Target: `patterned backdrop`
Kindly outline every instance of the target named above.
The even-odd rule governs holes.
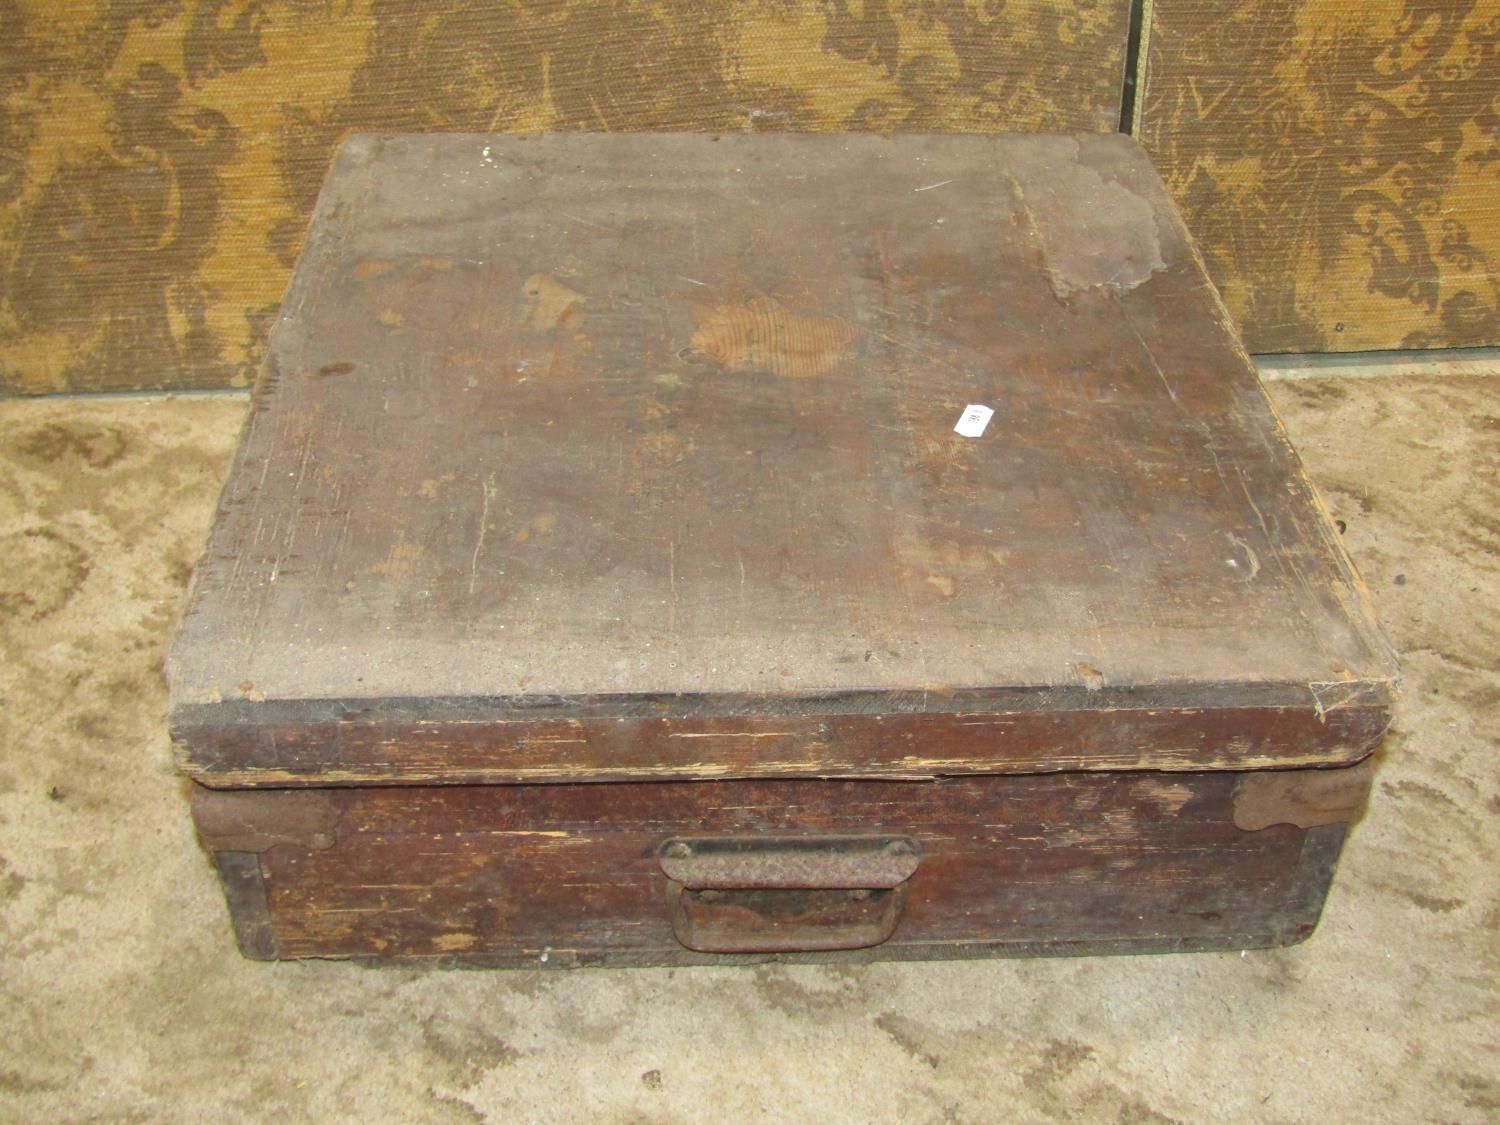
[[[1121,94],[1129,0],[485,0],[429,5],[396,0],[0,0],[0,392],[241,385],[250,380],[333,146],[350,130],[701,129],[1097,130],[1115,127]],[[1500,345],[1500,0],[1149,0],[1136,127],[1180,202],[1252,351]]]
[[[429,6],[406,0],[0,0],[0,389],[24,391],[242,385],[250,379],[334,145],[354,130],[694,129],[1103,130],[1119,121],[1128,0],[615,0],[484,0]]]
[[[1137,129],[1186,214],[1251,351],[1303,351],[1500,344],[1500,0],[1151,0]]]

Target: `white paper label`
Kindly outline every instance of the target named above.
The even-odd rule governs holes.
[[[954,428],[955,432],[967,437],[977,437],[983,434],[994,413],[993,409],[979,404],[971,404],[966,407]]]

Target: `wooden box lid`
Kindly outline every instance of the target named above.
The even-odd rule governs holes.
[[[1123,136],[638,135],[358,136],[345,143],[321,196],[169,664],[173,728],[187,772],[210,784],[932,774],[1091,768],[1238,768],[1356,761],[1387,723],[1396,668],[1334,529],[1287,442],[1174,208],[1140,148]],[[994,411],[981,434],[954,431],[971,404]]]

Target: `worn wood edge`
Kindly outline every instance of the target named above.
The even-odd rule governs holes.
[[[728,716],[808,717],[833,716],[996,714],[1169,710],[1188,714],[1237,707],[1325,712],[1336,707],[1392,707],[1396,698],[1395,677],[1302,682],[1250,681],[1238,683],[1195,682],[1090,687],[1080,684],[999,686],[987,688],[920,687],[907,690],[885,690],[778,693],[546,694],[477,696],[344,698],[228,698],[209,702],[175,701],[169,709],[172,730],[188,733],[196,728],[339,722],[425,722],[480,723],[562,719],[680,719]]]
[[[242,466],[250,452],[250,438],[268,408],[281,375],[278,360],[284,338],[301,330],[296,317],[308,300],[310,289],[316,284],[312,260],[317,254],[327,255],[321,239],[315,245],[312,241],[293,269],[266,342],[264,353],[250,389],[236,393],[248,395],[248,406],[238,431],[231,463],[222,480],[214,505],[214,515],[194,561],[186,592],[179,605],[161,670],[168,690],[169,708],[180,691],[180,671],[187,645],[184,624],[199,613],[209,570],[205,565],[218,526],[228,510],[226,502],[240,476]],[[308,220],[306,230],[325,229],[333,234],[341,234],[340,209],[332,189],[333,171],[345,158],[355,136],[340,144],[330,159],[329,167]],[[354,146],[360,154],[367,152],[367,147]],[[306,269],[301,262],[304,257],[310,261]]]
[[[1305,830],[1302,849],[1296,874],[1287,899],[1288,910],[1293,919],[1281,934],[1280,946],[1295,944],[1311,936],[1320,921],[1337,869],[1347,835],[1348,825],[1343,822],[1312,827]]]
[[[186,622],[198,613],[204,596],[203,584],[206,580],[205,563],[213,537],[214,529],[225,514],[226,503],[247,453],[250,435],[258,420],[264,385],[268,379],[274,384],[274,359],[269,353],[258,369],[256,380],[248,392],[249,409],[245,411],[238,429],[231,463],[222,480],[214,504],[214,515],[197,553],[185,593],[178,605],[173,622],[167,650],[162,662],[162,677],[168,692],[169,710],[172,706],[177,660]]]
[[[901,765],[884,761],[865,766],[801,760],[763,761],[738,769],[710,759],[657,767],[600,764],[517,767],[497,763],[493,767],[424,769],[393,767],[350,769],[318,765],[300,770],[274,766],[210,767],[180,757],[180,769],[191,781],[209,790],[288,789],[375,786],[577,784],[670,781],[783,780],[867,780],[924,782],[943,777],[982,776],[1024,776],[1067,773],[1228,772],[1348,768],[1371,756],[1380,739],[1352,744],[1333,756],[1325,750],[1293,754],[1263,755],[1245,754],[1224,762],[1146,752],[1109,759],[1060,757],[1048,763],[1017,762],[969,757],[950,759],[921,758]]]
[[[1384,681],[1343,681],[1299,686],[1272,684],[1220,686],[1218,707],[1184,705],[1208,694],[1208,688],[1059,689],[945,693],[943,710],[902,710],[901,703],[932,703],[928,692],[907,698],[886,694],[738,698],[728,696],[547,699],[554,706],[510,709],[501,699],[277,700],[180,705],[171,711],[172,747],[179,771],[208,788],[383,784],[479,784],[780,777],[924,779],[944,775],[1143,769],[1173,770],[1287,768],[1354,764],[1378,745],[1393,718],[1394,685]],[[621,723],[631,718],[692,721],[725,716],[784,720],[786,735],[818,742],[820,720],[862,715],[877,723],[887,718],[928,717],[936,722],[974,720],[1023,723],[1038,716],[1078,718],[1102,725],[1118,724],[1129,713],[1152,715],[1171,711],[1188,729],[1238,706],[1254,712],[1246,721],[1312,716],[1327,734],[1296,755],[1231,753],[1212,760],[1194,751],[1123,754],[1110,760],[1059,751],[1049,762],[1007,761],[1001,754],[841,763],[835,755],[764,758],[744,768],[728,768],[708,754],[690,763],[618,764],[578,757],[566,764],[516,765],[514,748],[545,723]],[[329,760],[287,765],[294,748],[275,746],[275,728],[298,730],[304,737],[398,744],[403,740],[501,738],[489,761],[478,767],[452,763],[431,769],[402,764],[393,748],[385,761],[354,766]],[[1350,741],[1328,723],[1331,716],[1365,733]],[[224,743],[238,744],[233,765],[224,763]],[[1296,698],[1292,705],[1274,703],[1289,693]]]
[[[222,851],[212,854],[225,893],[231,921],[239,949],[245,957],[256,960],[274,960],[278,958],[278,950],[260,858],[256,852]]]
[[[978,776],[1027,776],[1064,773],[1231,772],[1289,769],[1343,768],[1358,763],[1357,756],[1329,762],[1326,757],[1308,756],[1251,758],[1225,765],[1145,759],[1129,764],[1062,764],[1049,768],[1033,766],[1007,769],[1001,764],[961,760],[925,762],[904,772],[886,768],[809,768],[801,763],[774,763],[750,772],[720,768],[708,761],[689,768],[652,771],[635,768],[610,769],[591,766],[586,773],[562,768],[452,772],[409,771],[396,775],[388,771],[321,770],[309,774],[271,768],[188,772],[191,781],[212,790],[335,788],[373,786],[419,787],[424,786],[595,784],[666,781],[789,780],[801,779],[839,781],[857,780],[922,782],[947,777]]]
[[[918,779],[954,775],[1047,773],[1101,770],[1225,770],[1346,766],[1367,756],[1384,736],[1393,716],[1388,689],[1371,700],[1352,690],[1325,689],[1300,708],[1092,708],[1066,711],[956,712],[915,717],[885,714],[832,717],[813,715],[732,716],[732,729],[713,729],[713,719],[639,720],[375,720],[362,717],[314,723],[273,723],[271,715],[241,724],[173,727],[173,745],[181,772],[212,788],[385,784],[471,784],[808,777]],[[1270,752],[1220,743],[1225,731],[1275,727],[1291,724],[1290,744]],[[965,753],[912,753],[916,737],[964,740]],[[1114,751],[1119,731],[1131,721],[1147,727]],[[1109,744],[1106,751],[1073,749],[1090,735]]]
[[[1246,348],[1223,297],[1214,282],[1200,245],[1191,233],[1177,200],[1164,188],[1160,211],[1173,225],[1199,275],[1205,282],[1205,291],[1233,351],[1250,378],[1274,425],[1273,439],[1281,445],[1292,468],[1290,479],[1311,503],[1312,521],[1303,526],[1334,562],[1351,597],[1341,597],[1338,588],[1333,591],[1367,651],[1371,665],[1365,676],[1386,683],[1393,699],[1401,678],[1397,651],[1380,626],[1369,591],[1342,542],[1332,516],[1289,437],[1284,421],[1262,382],[1256,362]],[[1144,90],[1138,77],[1138,108],[1144,104]]]
[[[1275,423],[1277,438],[1291,450],[1296,466],[1296,476],[1313,508],[1316,533],[1324,548],[1335,560],[1353,600],[1340,599],[1367,648],[1385,669],[1387,689],[1393,704],[1400,685],[1400,665],[1397,650],[1380,624],[1371,592],[1344,546],[1330,510],[1320,491],[1311,480],[1287,433],[1282,416],[1256,376],[1260,391]],[[1248,363],[1252,361],[1236,337],[1236,344]]]

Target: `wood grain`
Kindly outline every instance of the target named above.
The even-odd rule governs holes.
[[[909,833],[922,851],[894,937],[874,950],[820,956],[885,957],[1243,947],[1299,941],[1315,926],[1345,826],[1304,829],[1284,825],[1246,833],[1233,825],[1234,772],[953,779],[935,782],[739,782],[338,789],[326,793],[338,814],[337,843],[324,849],[282,842],[259,855],[274,953],[264,943],[246,950],[249,955],[445,959],[486,964],[691,963],[724,958],[690,953],[672,936],[667,883],[656,852],[672,836]],[[244,792],[226,795],[250,805],[268,795]]]
[[[519,720],[501,712],[472,712],[463,721],[382,719],[376,714],[325,722],[256,721],[176,727],[185,772],[208,786],[315,786],[333,783],[474,784],[742,777],[928,777],[980,773],[1024,773],[1082,770],[1198,770],[1208,768],[1282,768],[1353,763],[1366,756],[1383,735],[1390,718],[1390,695],[1380,695],[1320,714],[1306,707],[1093,706],[1051,710],[1037,695],[1021,710],[802,715],[796,699],[771,700],[787,712],[775,717],[745,714],[671,718],[617,717]]]

